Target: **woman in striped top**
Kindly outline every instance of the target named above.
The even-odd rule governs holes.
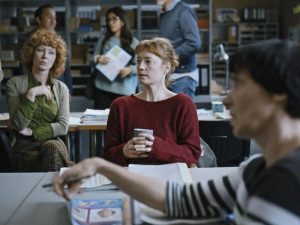
[[[293,225],[300,224],[300,177],[299,173],[300,167],[300,57],[300,47],[286,41],[272,40],[243,47],[230,57],[230,69],[233,74],[234,85],[231,91],[223,101],[226,107],[231,111],[233,131],[236,136],[244,138],[253,138],[262,148],[263,155],[253,157],[242,163],[236,171],[222,178],[191,184],[180,185],[176,183],[159,181],[130,173],[117,166],[102,159],[96,158],[86,160],[76,166],[61,177],[54,178],[54,190],[69,200],[70,196],[63,192],[64,180],[73,177],[83,176],[88,174],[101,173],[106,176],[113,182],[136,199],[150,206],[164,211],[171,217],[213,217],[220,216],[233,212],[236,224],[276,224],[281,225],[286,224]],[[69,188],[74,191],[78,190],[80,184],[72,184]]]

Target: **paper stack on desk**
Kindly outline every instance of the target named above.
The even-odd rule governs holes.
[[[181,183],[193,183],[192,177],[188,168],[185,163],[169,163],[171,164],[153,165],[142,165],[130,164],[128,168],[129,171],[137,173],[158,179],[169,180],[175,181]],[[178,224],[206,224],[218,221],[220,221],[220,218],[210,218],[182,219],[178,219],[170,218],[162,212],[155,209],[149,207],[135,200],[133,205],[135,214],[134,220],[134,224],[153,224],[157,225]]]
[[[159,179],[176,181],[180,183],[193,183],[192,178],[187,166],[185,163],[169,163],[171,164],[153,165],[144,165],[130,164],[128,168],[129,171],[142,174],[151,177]],[[161,221],[167,219],[165,215],[159,211],[151,208],[135,200],[134,201],[135,224],[141,224],[144,222],[152,222],[149,224],[162,224]]]
[[[109,179],[104,176],[100,174],[95,174],[97,175],[92,176],[84,181],[81,185],[80,187],[81,189],[93,191],[94,190],[108,190],[117,189],[117,188]],[[67,167],[62,167],[60,170],[60,175],[64,173],[64,172],[70,168]]]
[[[108,119],[109,109],[102,110],[86,109],[81,118],[82,121],[106,121]]]

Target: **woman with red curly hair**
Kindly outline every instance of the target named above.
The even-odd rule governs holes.
[[[14,134],[14,148],[17,158],[17,165],[18,171],[24,171],[28,172],[39,171],[56,171],[61,167],[70,165],[67,148],[64,143],[59,137],[66,134],[68,130],[69,106],[69,94],[67,86],[56,78],[63,73],[66,59],[66,45],[63,39],[58,35],[53,32],[45,30],[38,30],[25,42],[21,53],[22,63],[26,69],[26,74],[12,78],[7,82],[6,87],[11,125]]]

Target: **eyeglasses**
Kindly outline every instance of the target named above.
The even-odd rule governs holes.
[[[111,21],[114,22],[118,21],[120,18],[117,16],[112,16],[114,17],[107,18],[107,22],[110,23]]]

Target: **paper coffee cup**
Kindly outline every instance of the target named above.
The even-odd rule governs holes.
[[[147,133],[153,135],[153,130],[151,129],[135,128],[134,131],[134,137],[138,137],[140,133]]]
[[[215,101],[213,102],[212,103],[212,112],[215,113],[220,112],[220,113],[224,112],[224,104],[220,101]]]

